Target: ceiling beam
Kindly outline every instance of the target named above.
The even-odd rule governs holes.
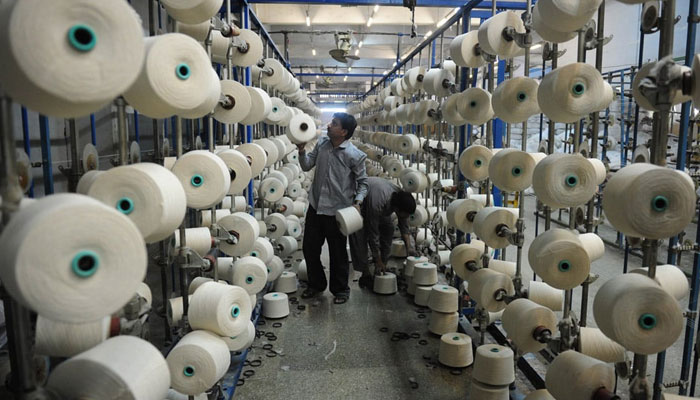
[[[372,6],[376,5],[383,6],[403,6],[403,0],[306,0],[302,1],[284,0],[247,0],[251,4],[302,4],[325,5],[365,6]],[[464,5],[464,1],[456,0],[416,0],[417,7],[460,7]],[[496,7],[499,9],[509,9],[524,10],[526,7],[526,3],[521,1],[496,1]],[[492,1],[483,1],[473,9],[484,9],[491,10],[492,6]]]

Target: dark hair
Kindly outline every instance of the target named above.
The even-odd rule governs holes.
[[[340,122],[342,128],[346,130],[347,132],[345,139],[348,140],[353,136],[357,123],[355,119],[352,115],[343,112],[333,113],[333,118],[337,118]]]
[[[406,212],[410,214],[414,213],[416,209],[416,202],[411,193],[404,191],[399,191],[394,193],[391,199],[391,204],[394,209],[401,211]]]

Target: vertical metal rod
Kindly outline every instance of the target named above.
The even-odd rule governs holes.
[[[129,157],[128,156],[128,137],[126,125],[126,113],[125,109],[126,103],[124,98],[120,96],[115,101],[117,109],[117,125],[118,129],[119,151],[119,165],[127,165]]]
[[[660,105],[661,110],[654,113],[654,122],[652,136],[651,163],[661,166],[666,166],[666,159],[668,136],[669,126],[670,104],[665,105]],[[662,6],[661,17],[659,21],[660,27],[659,49],[658,56],[659,60],[669,55],[672,55],[674,39],[675,0],[665,0]]]
[[[176,115],[175,120],[175,128],[176,142],[176,146],[178,158],[181,157],[184,151],[183,146],[183,137],[182,122],[182,118]],[[211,122],[211,117],[210,120]]]
[[[31,161],[31,144],[30,139],[29,128],[28,113],[26,107],[21,107],[22,130],[23,132],[23,143],[25,152]],[[34,183],[32,179],[31,185],[28,192],[28,197],[33,198],[34,196]]]
[[[495,70],[494,66],[494,62],[489,62],[488,67],[488,76],[487,85],[489,93],[493,93],[494,89],[494,74]],[[493,119],[487,122],[486,129],[486,139],[487,147],[492,148],[494,143],[493,138]],[[491,8],[492,17],[496,15],[497,12],[496,7],[496,2],[492,1]],[[489,198],[490,190],[487,193],[487,203]]]
[[[158,129],[158,124],[157,119],[153,118],[152,121],[152,136],[154,150],[153,155],[153,159],[154,163],[158,164],[162,164],[162,159],[164,155],[161,152],[161,146],[160,135]],[[149,36],[156,36],[155,19],[156,17],[154,9],[155,0],[148,0],[149,26]]]
[[[69,119],[68,122],[69,127],[70,149],[71,166],[70,171],[70,177],[68,183],[69,184],[68,191],[71,192],[75,192],[77,187],[78,180],[80,176],[80,160],[78,154],[78,147],[79,145],[77,128],[75,119]]]
[[[604,22],[605,22],[605,0],[603,0],[598,10],[597,30],[596,63],[596,69],[602,72],[603,54]],[[593,118],[591,134],[590,158],[597,158],[598,152],[599,120],[599,112],[595,112]],[[588,300],[589,284],[586,280],[582,285],[581,309],[579,325],[583,327],[587,326]],[[586,220],[586,232],[593,232],[593,223],[595,196],[587,203]],[[570,219],[575,220],[574,215],[570,213]]]
[[[95,115],[93,114],[90,115],[91,135],[91,143],[94,145],[96,145],[96,124]]]
[[[244,3],[241,8],[241,20],[243,21],[244,29],[250,29],[250,22],[249,5],[246,3]],[[248,183],[247,192],[247,198],[249,207],[251,211],[250,211],[254,216],[254,209],[253,204],[254,200],[253,193],[253,184],[252,180]],[[244,86],[251,86],[251,68],[247,66],[244,70]],[[252,126],[245,126],[245,139],[244,143],[248,143],[252,142]]]
[[[466,180],[458,167],[456,179],[458,191],[458,198],[465,198],[466,194],[465,188]],[[456,154],[461,155],[466,148],[467,130],[464,124],[459,129],[459,152]],[[463,92],[467,87],[467,83],[470,69],[466,68],[460,68],[460,92]],[[462,33],[467,33],[470,28],[470,12],[464,13],[462,10]],[[457,244],[463,243],[465,239],[464,233],[460,231],[457,231]]]
[[[556,122],[549,118],[548,125],[548,133],[547,154],[554,154],[554,145],[556,129]],[[554,43],[551,48],[552,60],[552,64],[551,69],[552,71],[556,69],[558,64],[558,44]],[[544,206],[545,220],[545,230],[551,229],[551,215],[552,211],[549,206]],[[543,63],[543,74],[544,72],[544,61]]]
[[[693,349],[693,342],[695,323],[695,313],[698,307],[698,293],[700,290],[700,258],[697,252],[694,252],[694,259],[691,283],[691,289],[688,303],[689,315],[686,327],[680,380],[687,382],[688,378]],[[690,103],[684,103],[681,112],[681,125],[677,157],[678,161],[677,168],[683,170],[685,166],[686,156],[685,155],[688,137],[688,122],[690,111]],[[697,36],[697,21],[694,22],[689,19],[685,57],[685,64],[690,65],[695,47]],[[698,15],[698,0],[689,0],[689,16]],[[687,386],[681,386],[678,394],[685,395],[687,392]],[[700,230],[697,231],[695,243],[700,243]],[[696,361],[697,359],[697,347],[696,349]]]
[[[44,189],[44,195],[48,195],[54,193],[53,169],[51,153],[50,132],[48,117],[41,115],[39,117],[42,161],[43,177]]]
[[[134,123],[134,140],[138,143],[140,144],[140,140],[139,121],[139,115],[138,111],[134,109],[134,115],[133,113]]]
[[[595,62],[596,68],[600,72],[602,71],[603,61],[603,43],[604,33],[605,11],[606,2],[603,0],[598,10],[597,31],[596,61]],[[597,158],[598,154],[599,120],[599,112],[595,112],[593,115],[590,146],[590,158]],[[589,201],[587,207],[586,232],[593,232],[593,214],[595,199],[595,197]],[[582,317],[582,321],[586,322]]]
[[[19,304],[2,288],[0,293],[4,304],[6,323],[9,355],[12,372],[8,388],[20,398],[36,389],[33,362],[30,311]],[[3,200],[1,208],[2,212],[2,223],[0,223],[0,232],[8,223],[12,214],[18,210],[23,193],[19,185],[16,163],[14,137],[12,119],[12,102],[8,97],[0,96],[0,153],[2,161],[0,161],[0,194]]]
[[[523,246],[519,243],[517,247],[516,260],[516,273],[513,281],[516,292],[520,292],[522,285],[522,254]],[[524,235],[525,202],[524,191],[521,191],[519,195],[519,217],[516,226],[520,236]],[[521,151],[526,152],[527,150],[528,128],[528,123],[526,119],[522,124],[521,145]],[[529,78],[530,72],[530,47],[525,47],[524,64],[524,76]],[[532,0],[526,0],[526,13],[530,13]]]

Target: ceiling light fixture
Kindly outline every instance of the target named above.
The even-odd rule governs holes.
[[[361,40],[358,44],[357,48],[358,46],[358,48],[362,48],[363,44],[363,40]]]
[[[314,48],[312,48],[312,55],[315,56],[316,54],[316,49]]]
[[[373,20],[374,19],[370,16],[367,22],[367,26],[366,24],[367,27],[371,27]]]
[[[348,68],[348,72],[352,71],[352,67],[350,65]]]
[[[316,75],[316,79],[319,79],[319,75]]]
[[[378,4],[374,6],[374,13],[377,13],[380,7]]]
[[[348,77],[346,75],[343,80],[343,81],[347,81]]]
[[[359,49],[356,49],[355,52],[355,56],[358,56],[359,52]]]
[[[311,25],[310,16],[309,17],[308,11],[306,11],[306,15],[305,19],[306,21],[306,25],[309,26]]]

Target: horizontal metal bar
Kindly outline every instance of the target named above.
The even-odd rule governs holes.
[[[356,92],[310,92],[312,93],[307,93],[308,96],[317,96],[321,95],[338,96],[342,96],[355,95],[358,93]]]
[[[403,0],[304,0],[302,4],[327,5],[372,6],[376,5],[383,6],[403,6]],[[454,0],[416,0],[417,7],[460,7],[464,5],[464,1]],[[497,1],[495,6],[499,9],[509,9],[524,10],[526,6],[526,2],[514,1]],[[251,4],[298,4],[301,2],[289,0],[247,0]],[[478,9],[492,9],[492,1],[485,1],[473,8]]]
[[[279,58],[279,60],[283,62],[286,67],[294,75],[294,71],[291,71],[289,62],[278,48],[267,31],[262,23],[254,12],[251,7],[248,7],[248,10],[251,22],[252,22],[259,28],[259,32],[264,36],[268,43]]]
[[[320,76],[342,77],[346,76],[351,77],[382,77],[386,76],[382,74],[354,73],[297,73],[296,76],[317,76],[322,77]]]
[[[369,94],[373,90],[381,85],[389,76],[394,76],[392,75],[401,69],[404,65],[433,41],[436,39],[448,29],[456,22],[462,18],[464,14],[471,11],[476,5],[488,3],[482,0],[471,0],[466,3],[447,21],[439,28],[427,38],[426,38],[413,50],[405,57],[399,61],[399,62],[387,75],[376,83],[365,95]]]

